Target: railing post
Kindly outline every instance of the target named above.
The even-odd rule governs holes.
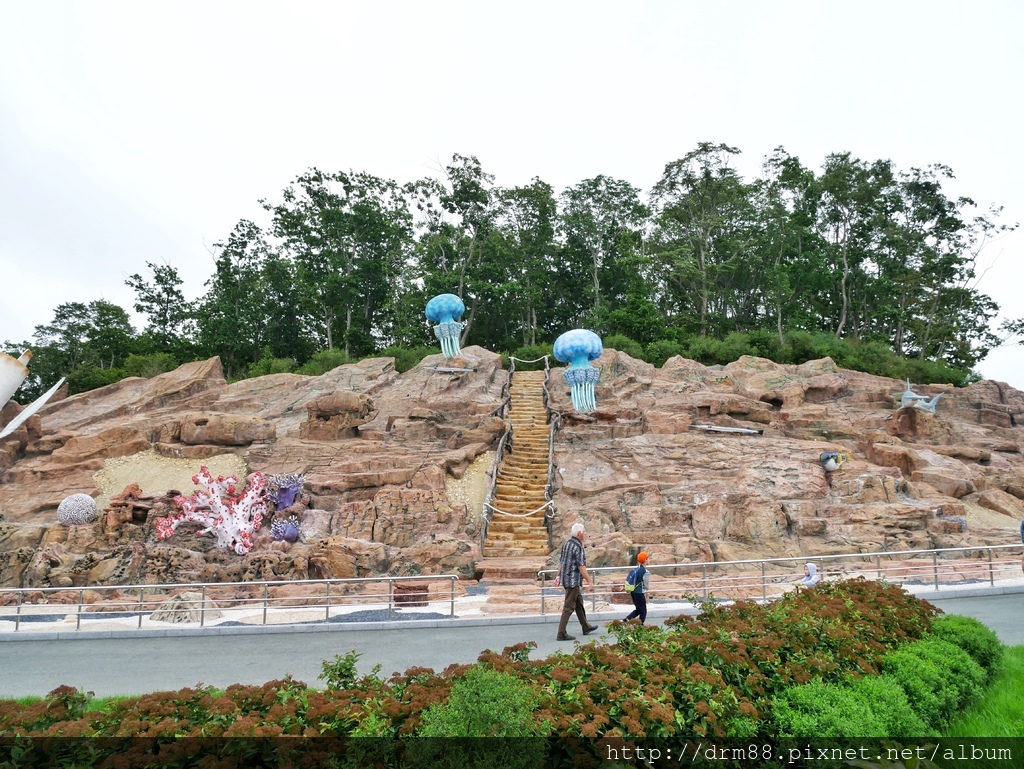
[[[450,579],[450,617],[454,619],[455,588],[455,576],[453,575]]]
[[[994,586],[994,576],[993,553],[991,546],[988,550],[989,569],[990,575],[990,586]]]
[[[881,557],[879,554],[876,558],[877,579],[880,581],[882,578],[881,561]]]
[[[329,580],[326,581],[325,601],[326,605],[325,612],[325,621],[329,621],[330,617],[330,590],[331,584]]]
[[[82,605],[84,601],[84,589],[80,589],[78,606],[76,612],[76,631],[80,629],[81,615],[82,609]]]
[[[766,589],[766,563],[763,559],[761,563],[762,595],[762,600],[765,601],[767,600]]]
[[[23,594],[21,590],[18,590],[17,597],[18,595],[18,599],[16,611],[16,618],[15,631],[18,631],[20,627],[20,621],[23,598]]]
[[[265,626],[267,623],[268,606],[269,592],[269,585],[264,581],[263,601],[263,605],[262,624]]]
[[[141,629],[143,615],[144,593],[144,588],[140,586],[139,591],[138,616],[138,623],[137,627]]]
[[[939,588],[939,582],[937,562],[937,551],[932,550],[933,558],[933,569],[935,589],[938,590]]]
[[[706,565],[702,565],[703,592],[703,596],[704,602],[708,600],[707,568]]]
[[[393,591],[394,583],[392,578],[388,578],[388,609],[387,620],[390,621],[392,620],[393,603]]]
[[[201,594],[200,619],[200,625],[202,628],[205,624],[205,614],[206,592],[207,588],[206,584],[203,584]]]

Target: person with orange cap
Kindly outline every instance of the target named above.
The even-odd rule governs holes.
[[[646,567],[650,555],[646,552],[640,552],[636,558],[638,565],[627,577],[627,584],[635,586],[630,594],[635,608],[624,620],[628,621],[638,617],[643,625],[647,615],[647,605],[646,596],[649,591],[650,574]]]

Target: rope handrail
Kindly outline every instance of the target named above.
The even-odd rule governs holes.
[[[545,355],[539,358],[530,360],[524,359],[520,359],[510,355],[509,358],[510,361],[518,361],[522,363],[526,363],[530,364],[542,361],[545,361],[545,370],[547,370],[549,356]]]
[[[500,510],[489,503],[485,501],[484,506],[497,514],[510,517],[524,518],[534,515],[539,512],[550,506],[553,503],[549,500],[543,505],[527,513],[513,513]]]

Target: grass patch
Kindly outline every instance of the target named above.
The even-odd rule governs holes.
[[[967,709],[951,722],[944,736],[953,737],[1024,737],[1024,698],[1020,697],[1024,689],[1024,646],[1007,647],[1002,663],[991,684],[986,691],[983,699]]]

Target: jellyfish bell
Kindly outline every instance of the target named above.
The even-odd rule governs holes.
[[[461,298],[453,294],[448,293],[437,295],[428,301],[425,311],[426,318],[433,323],[438,324],[434,328],[434,332],[441,345],[442,352],[446,360],[450,361],[460,354],[459,337],[465,325],[457,319],[465,312],[465,305]]]
[[[577,412],[588,413],[597,409],[594,388],[600,376],[600,371],[590,365],[590,361],[598,359],[604,350],[600,337],[592,331],[583,329],[575,329],[564,333],[556,339],[553,349],[553,354],[559,361],[571,364],[563,373],[564,380],[570,386],[573,405]]]

